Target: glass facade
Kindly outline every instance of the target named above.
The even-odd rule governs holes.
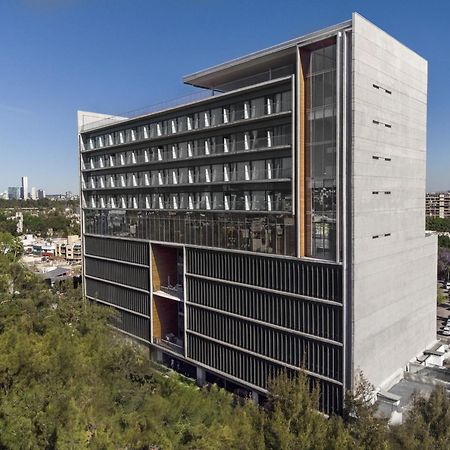
[[[99,210],[84,210],[85,233],[90,234],[150,240],[240,250],[282,255],[295,256],[295,227],[293,218],[289,215],[269,215],[263,216],[250,214],[245,216],[231,213],[221,214],[175,213],[160,211]],[[258,202],[260,197],[255,197],[253,201]]]
[[[82,165],[83,204],[86,233],[122,237],[295,256],[295,232],[292,211],[292,113],[291,80],[284,80],[257,92],[242,93],[228,101],[222,97],[206,105],[192,105],[175,114],[169,112],[166,116],[144,118],[135,125],[121,123],[109,129],[83,134]]]
[[[311,230],[310,256],[321,259],[336,260],[336,254],[336,113],[336,45],[332,44],[321,48],[311,50],[309,54],[308,69],[305,77],[306,97],[306,120],[305,147],[307,159],[307,185],[311,190],[307,194],[307,203],[306,220],[310,222]]]

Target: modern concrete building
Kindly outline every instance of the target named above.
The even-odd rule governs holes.
[[[89,300],[116,308],[120,316],[114,326],[149,346],[156,358],[203,381],[225,381],[228,387],[247,388],[254,396],[265,395],[268,379],[283,368],[293,372],[301,366],[321,388],[321,409],[328,413],[341,411],[345,389],[352,389],[356,372],[360,369],[377,388],[388,388],[403,372],[411,359],[436,340],[436,237],[425,235],[425,208],[427,61],[357,14],[350,20],[187,76],[183,82],[203,89],[204,98],[130,117],[78,112],[81,181],[84,276],[84,292]]]
[[[450,218],[450,191],[446,192],[428,193],[426,195],[426,215],[432,217],[446,218]]]
[[[23,176],[21,179],[22,184],[21,191],[21,198],[25,200],[28,199],[28,178],[27,176]]]

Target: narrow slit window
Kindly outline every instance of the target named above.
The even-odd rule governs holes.
[[[385,161],[391,161],[391,158],[385,158]]]
[[[391,236],[391,233],[385,233],[384,236],[387,237]]]
[[[393,127],[389,124],[385,123],[384,126],[388,128],[389,128]]]
[[[373,84],[373,87],[377,89],[381,89],[379,88],[381,87],[375,84]]]
[[[380,158],[379,156],[374,155],[373,154],[372,159],[377,160],[381,159]]]
[[[376,235],[372,236],[372,239],[376,239],[379,238],[379,235]]]
[[[373,120],[373,123],[378,125],[381,123],[379,121],[375,120]]]
[[[385,191],[384,194],[386,195],[390,195],[391,193],[391,191]]]
[[[372,194],[377,195],[379,194],[379,191],[373,191]]]

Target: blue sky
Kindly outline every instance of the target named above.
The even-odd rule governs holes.
[[[42,187],[49,193],[78,191],[77,165],[76,113],[78,109],[109,113],[118,113],[137,109],[188,94],[193,90],[181,83],[182,76],[224,61],[289,39],[350,18],[352,11],[357,11],[424,57],[429,61],[428,136],[428,167],[427,184],[429,190],[450,190],[450,4],[440,1],[376,1],[324,0],[318,1],[244,0],[0,0],[0,191],[19,184],[20,175],[28,175],[30,186]]]

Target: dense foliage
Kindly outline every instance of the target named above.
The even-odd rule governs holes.
[[[426,229],[430,231],[446,232],[450,232],[450,219],[441,218],[437,217],[426,217]]]
[[[357,395],[348,397],[345,418],[336,417],[326,418],[317,411],[319,391],[310,392],[304,374],[290,380],[285,372],[271,382],[268,403],[265,409],[239,400],[222,390],[212,387],[202,389],[174,374],[155,370],[142,350],[108,327],[106,311],[83,302],[78,291],[69,286],[58,292],[51,291],[17,261],[20,251],[8,235],[0,235],[4,250],[0,256],[0,449],[217,449],[319,449],[323,450],[358,449],[447,449],[450,441],[450,403],[442,390],[436,390],[428,401],[418,397],[403,426],[387,428],[386,421],[374,417],[374,408],[367,395],[371,387],[365,382],[358,383]]]
[[[45,237],[49,236],[49,230],[51,235],[63,237],[80,234],[80,227],[78,218],[74,214],[79,205],[75,201],[58,202],[45,199],[36,201],[29,200],[25,201],[21,200],[13,201],[2,201],[5,209],[2,209],[0,204],[0,232],[8,232],[12,234],[16,234],[17,226],[17,220],[15,216],[17,212],[23,213],[23,232]]]
[[[441,236],[438,236],[438,246],[441,248],[445,248],[450,249],[450,237],[445,235]]]

